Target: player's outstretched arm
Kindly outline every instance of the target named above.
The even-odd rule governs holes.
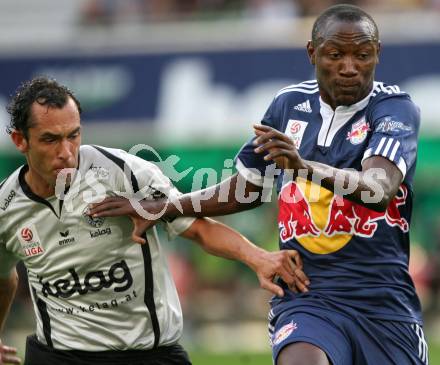
[[[234,213],[253,208],[261,204],[261,187],[254,185],[246,180],[239,174],[235,175],[214,186],[201,190],[190,193],[172,197],[153,200],[143,200],[135,202],[122,197],[108,197],[99,203],[91,204],[89,208],[89,214],[93,217],[110,217],[126,215],[132,218],[134,225],[132,239],[136,242],[142,244],[146,241],[141,237],[144,232],[155,224],[161,218],[173,218],[181,216],[190,216],[197,217],[225,215]],[[243,202],[244,199],[237,198],[237,191],[246,196],[253,194],[256,198],[250,202]]]
[[[236,174],[216,185],[197,191],[173,197],[169,199],[165,198],[153,200],[142,200],[138,202],[139,206],[135,209],[133,205],[127,199],[119,197],[108,197],[101,202],[90,205],[89,215],[96,217],[102,217],[126,215],[144,217],[149,216],[153,216],[157,219],[162,218],[174,218],[180,216],[189,216],[198,217],[226,215],[246,210],[261,205],[261,194],[262,188],[251,183],[244,178],[240,174]],[[243,199],[237,198],[237,195],[249,196],[249,194],[253,194],[256,198],[251,201]]]
[[[372,156],[365,160],[362,166],[362,171],[356,171],[352,169],[340,169],[321,163],[302,159],[291,139],[283,133],[273,128],[263,125],[255,125],[254,130],[257,137],[254,141],[256,153],[265,153],[264,159],[274,161],[280,169],[284,169],[291,173],[293,179],[298,175],[317,183],[339,195],[343,194],[345,198],[377,211],[385,211],[397,192],[402,180],[402,173],[394,163],[381,156]]]
[[[18,278],[15,268],[11,273],[9,277],[5,278],[0,278],[0,332],[5,322],[15,294],[18,283]],[[20,364],[21,360],[16,355],[17,349],[4,345],[0,339],[0,365],[9,364]]]
[[[280,297],[284,295],[283,289],[272,282],[276,276],[281,277],[289,286],[292,290],[304,292],[308,291],[307,287],[310,283],[303,271],[303,266],[301,258],[297,251],[293,250],[283,250],[275,252],[269,252],[253,244],[242,235],[236,231],[225,225],[208,218],[199,218],[185,231],[180,235],[198,243],[207,252],[214,255],[243,262],[256,272],[261,287]]]
[[[150,228],[156,224],[161,216],[160,214],[151,214],[152,219],[145,219],[142,212],[139,211],[139,207],[134,205],[133,202],[126,198],[117,196],[115,197],[109,197],[105,199],[100,203],[90,204],[88,214],[94,218],[99,217],[129,216],[133,223],[132,240],[139,244],[145,244],[146,242],[145,238],[143,237],[145,232]]]

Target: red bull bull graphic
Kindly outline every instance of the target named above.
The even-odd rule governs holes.
[[[341,232],[358,235],[364,237],[372,237],[377,228],[377,221],[385,219],[386,223],[391,226],[399,226],[403,232],[408,232],[409,225],[406,219],[402,218],[398,207],[405,204],[408,192],[406,187],[402,184],[396,196],[390,203],[385,212],[377,212],[343,198],[339,197],[334,197],[330,205],[328,222],[323,234],[330,237]]]
[[[399,227],[404,233],[409,231],[409,222],[401,216],[399,207],[405,205],[408,193],[406,185],[401,185],[398,192],[385,212],[377,212],[339,196],[335,196],[332,192],[308,181],[306,182],[290,182],[283,187],[278,197],[279,209],[278,223],[280,230],[280,238],[282,242],[286,242],[293,238],[311,252],[321,254],[326,254],[334,252],[345,246],[354,235],[362,237],[372,237],[377,230],[378,222],[382,220],[391,227]],[[316,188],[314,195],[312,187]]]
[[[313,223],[310,206],[304,195],[299,187],[295,182],[282,189],[279,200],[281,200],[284,204],[279,203],[279,213],[278,220],[280,229],[280,236],[282,241],[285,242],[289,240],[293,237],[312,236],[319,236],[320,232],[317,226]]]

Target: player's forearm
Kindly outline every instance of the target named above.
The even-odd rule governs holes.
[[[252,243],[242,235],[236,231],[216,221],[205,218],[196,221],[192,230],[185,237],[193,240],[199,243],[202,248],[207,252],[213,255],[229,259],[241,261],[250,267],[255,271],[265,251]]]
[[[11,305],[13,301],[18,284],[18,278],[17,274],[15,270],[13,270],[9,278],[1,279],[0,277],[0,333],[2,329],[7,317]]]
[[[382,169],[372,169],[365,171],[357,171],[353,169],[340,169],[314,161],[304,161],[307,171],[307,180],[311,181],[347,199],[377,211],[385,211],[390,201],[394,196],[396,192],[394,188],[388,182],[386,172]]]
[[[191,216],[195,217],[216,216],[226,215],[250,209],[261,204],[261,193],[257,187],[251,186],[240,175],[236,174],[230,178],[225,180],[218,184],[205,189],[189,193],[167,200],[157,201],[155,210],[158,212],[164,210],[165,217]],[[150,202],[145,202],[143,205],[145,209],[151,209]]]

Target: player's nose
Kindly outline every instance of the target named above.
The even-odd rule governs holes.
[[[63,140],[61,141],[60,142],[57,151],[57,156],[59,159],[67,161],[68,160],[73,157],[73,151],[72,144],[67,140]]]
[[[350,56],[346,56],[341,60],[341,64],[339,72],[341,76],[348,77],[352,77],[357,75],[358,73],[357,65],[354,59]]]

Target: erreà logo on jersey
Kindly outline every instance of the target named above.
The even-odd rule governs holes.
[[[65,230],[67,231],[63,231],[59,232],[61,237],[63,237],[63,239],[59,240],[58,243],[59,246],[64,246],[69,245],[75,243],[75,237],[69,237],[69,230]]]
[[[44,251],[39,237],[36,228],[34,224],[28,224],[23,226],[17,230],[16,234],[19,241],[22,247],[24,253],[27,257],[31,257],[41,255]]]
[[[47,281],[43,282],[44,278],[39,276],[39,281],[42,286],[41,291],[45,297],[51,296],[64,298],[68,298],[72,296],[76,293],[83,296],[89,292],[98,292],[105,288],[109,288],[114,285],[113,290],[116,292],[121,292],[130,288],[133,283],[133,279],[125,260],[113,264],[109,269],[107,273],[102,270],[87,272],[82,280],[74,268],[68,270],[70,277],[68,278],[59,279],[53,282]],[[116,286],[115,284],[121,284]]]

